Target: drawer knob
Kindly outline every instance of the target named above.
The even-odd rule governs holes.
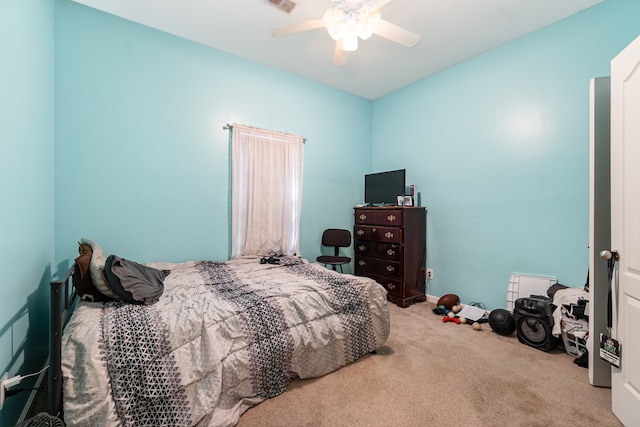
[[[395,284],[393,283],[388,283],[387,286],[389,289],[393,289],[395,288]]]
[[[360,260],[359,263],[359,265],[362,267],[366,265],[364,264],[366,264],[364,260]]]
[[[388,272],[392,272],[395,271],[395,267],[391,265],[387,265],[386,269]]]
[[[387,254],[391,256],[394,255],[395,255],[395,251],[392,249],[388,249],[387,252]]]
[[[395,221],[396,217],[393,215],[388,215],[387,218],[387,220],[391,222]]]
[[[394,237],[393,233],[389,232],[387,232],[386,234],[385,232],[385,237],[389,239],[393,238]]]
[[[366,246],[365,245],[361,245],[357,248],[361,251],[365,251],[366,250]]]
[[[361,221],[365,221],[367,217],[365,214],[361,214],[359,218],[360,218]]]
[[[360,229],[357,231],[358,236],[359,235],[360,236],[364,235],[364,231]]]

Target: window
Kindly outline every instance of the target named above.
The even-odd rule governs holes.
[[[303,164],[303,148],[304,138],[289,134],[235,124],[231,126],[232,134],[232,256],[282,254],[291,255],[299,253],[299,238]]]

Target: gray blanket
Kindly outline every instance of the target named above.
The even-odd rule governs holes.
[[[127,260],[111,254],[106,260],[104,271],[108,282],[114,292],[126,302],[149,305],[158,301],[164,290],[164,286],[163,282],[169,272],[142,265],[133,261]]]

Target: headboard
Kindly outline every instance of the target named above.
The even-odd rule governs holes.
[[[50,282],[50,323],[49,352],[48,400],[48,413],[57,416],[62,414],[62,383],[61,360],[62,346],[61,342],[63,329],[70,317],[77,297],[73,284],[72,276],[76,267],[75,262],[61,280],[55,280]]]

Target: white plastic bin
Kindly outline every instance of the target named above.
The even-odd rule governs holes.
[[[576,358],[580,357],[587,349],[586,339],[586,335],[588,331],[581,330],[577,330],[568,332],[566,329],[566,325],[563,319],[561,322],[561,333],[566,353]]]
[[[518,298],[527,297],[534,295],[540,295],[547,296],[547,291],[553,284],[557,283],[557,279],[553,277],[528,275],[513,273],[510,277],[508,286],[506,299],[507,303],[507,309],[513,312],[515,302]]]

